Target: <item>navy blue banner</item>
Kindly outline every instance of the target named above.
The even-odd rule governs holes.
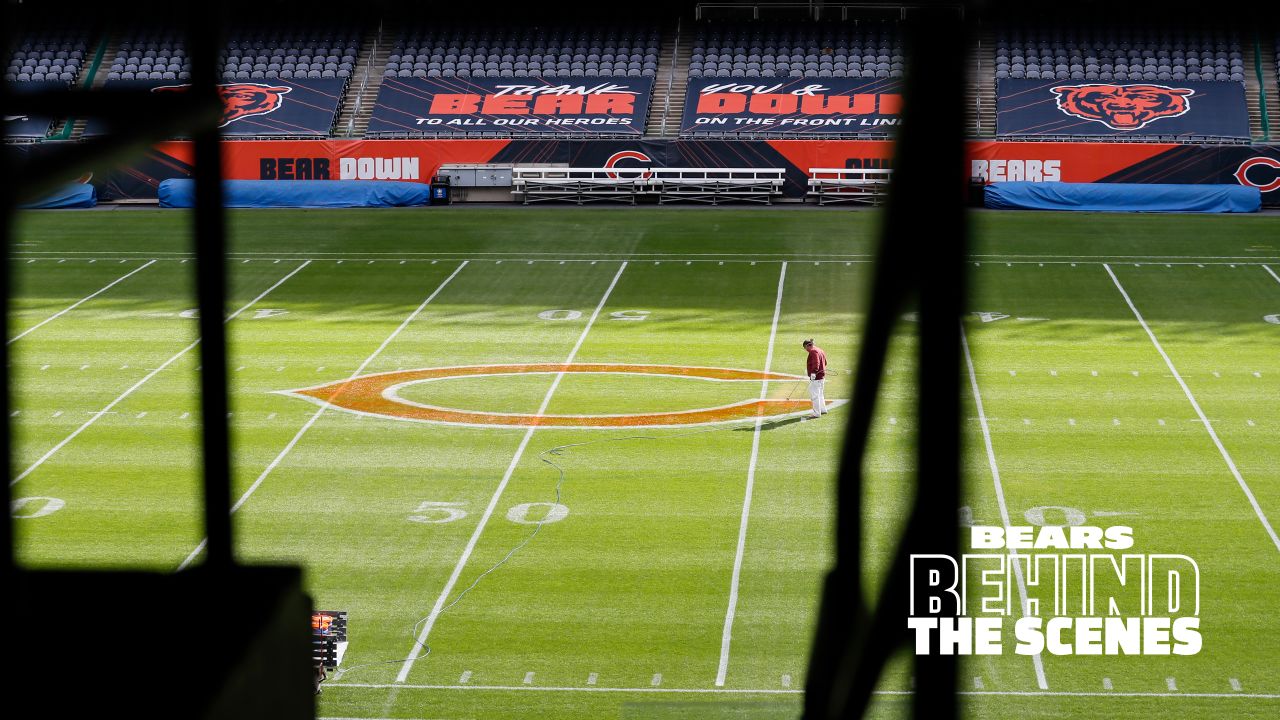
[[[47,136],[51,128],[53,119],[46,116],[16,115],[4,115],[4,133],[6,137],[29,139],[41,139]],[[37,93],[66,92],[68,88],[67,82],[56,81],[38,81],[16,82],[8,84],[9,89],[16,94]]]
[[[1094,82],[1078,80],[1051,81],[1018,79],[999,79],[997,90],[997,134],[1003,136],[1097,136],[1250,138],[1249,121],[1243,84],[1235,82],[1170,81],[1160,82]]]
[[[225,136],[296,136],[301,137],[330,136],[346,84],[346,79],[276,79],[224,83],[219,86],[224,104],[221,132]],[[102,91],[148,89],[154,92],[182,92],[189,88],[188,83],[154,80],[115,80],[106,82]],[[84,136],[105,134],[109,127],[100,121],[89,120],[85,129]]]
[[[368,128],[368,133],[404,136],[423,134],[491,134],[512,135],[557,134],[642,135],[653,86],[651,77],[586,77],[456,78],[386,78],[381,86]]]
[[[761,133],[795,135],[888,135],[900,123],[901,79],[821,78],[776,78],[702,78],[689,80],[680,132],[684,135],[709,134]]]

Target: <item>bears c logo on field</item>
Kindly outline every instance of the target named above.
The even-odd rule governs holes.
[[[1190,110],[1189,97],[1196,92],[1191,89],[1148,84],[1132,85],[1098,84],[1088,84],[1073,86],[1058,86],[1050,89],[1057,97],[1058,108],[1064,113],[1076,117],[1101,123],[1115,130],[1127,131],[1141,129],[1155,120],[1183,115]]]
[[[219,91],[224,107],[222,119],[219,127],[224,127],[230,123],[247,117],[265,115],[281,107],[284,95],[291,91],[291,87],[256,83],[232,83],[219,85]],[[188,84],[184,85],[155,87],[152,91],[184,91],[190,88]]]

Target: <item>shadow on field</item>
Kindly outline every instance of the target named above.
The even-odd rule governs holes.
[[[767,431],[777,429],[792,424],[802,422],[807,418],[798,416],[766,422],[761,424],[760,431]],[[753,432],[756,428],[753,426],[745,426],[734,429],[740,431]]]

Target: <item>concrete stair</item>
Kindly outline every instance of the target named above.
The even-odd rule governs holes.
[[[1274,142],[1279,137],[1280,123],[1277,118],[1280,113],[1280,95],[1277,91],[1277,69],[1271,44],[1264,39],[1261,43],[1261,57],[1257,56],[1253,42],[1242,43],[1245,81],[1245,92],[1250,121],[1250,135],[1254,141],[1260,141],[1266,138]],[[1264,98],[1269,127],[1264,127],[1262,111]],[[1261,66],[1261,81],[1256,69]]]
[[[665,34],[660,47],[658,72],[655,78],[654,91],[644,135],[649,138],[674,137],[678,135],[688,80],[688,72],[691,53],[691,38],[683,37],[680,20],[676,25]]]
[[[354,71],[345,93],[334,133],[335,137],[359,138],[364,136],[381,83],[394,33],[388,31],[387,23],[381,22],[377,28],[366,33]]]
[[[995,136],[996,128],[995,33],[990,29],[982,26],[978,31],[976,42],[970,47],[967,89],[969,100],[967,107],[966,131],[971,138],[991,138]]]

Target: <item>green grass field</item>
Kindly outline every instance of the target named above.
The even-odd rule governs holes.
[[[286,392],[381,373],[457,366],[584,363],[707,367],[803,374],[802,338],[815,336],[832,361],[827,398],[848,401],[866,297],[877,213],[783,209],[478,209],[233,212],[229,317],[238,553],[244,561],[301,563],[318,607],[351,612],[351,648],[318,702],[325,718],[778,718],[797,714],[821,577],[831,558],[832,493],[847,407],[812,422],[786,416],[786,396],[806,397],[793,381],[715,380],[642,373],[517,372],[408,382],[394,391],[403,407],[517,415],[644,416],[768,399],[777,416],[680,427],[535,427],[417,421],[314,403]],[[1280,521],[1280,233],[1276,217],[976,214],[971,310],[965,325],[974,372],[965,369],[967,474],[962,522],[1000,525],[1002,505],[1014,524],[1081,522],[1134,527],[1137,552],[1185,553],[1200,564],[1204,650],[1192,657],[974,656],[961,665],[966,708],[971,717],[1280,717],[1280,545],[1266,524]],[[18,558],[31,567],[137,567],[170,572],[200,559],[195,326],[187,215],[176,211],[28,213],[20,218],[10,330]],[[913,324],[900,322],[873,439],[865,522],[870,577],[883,570],[913,493]],[[904,654],[883,679],[874,714],[901,715],[912,683]]]

